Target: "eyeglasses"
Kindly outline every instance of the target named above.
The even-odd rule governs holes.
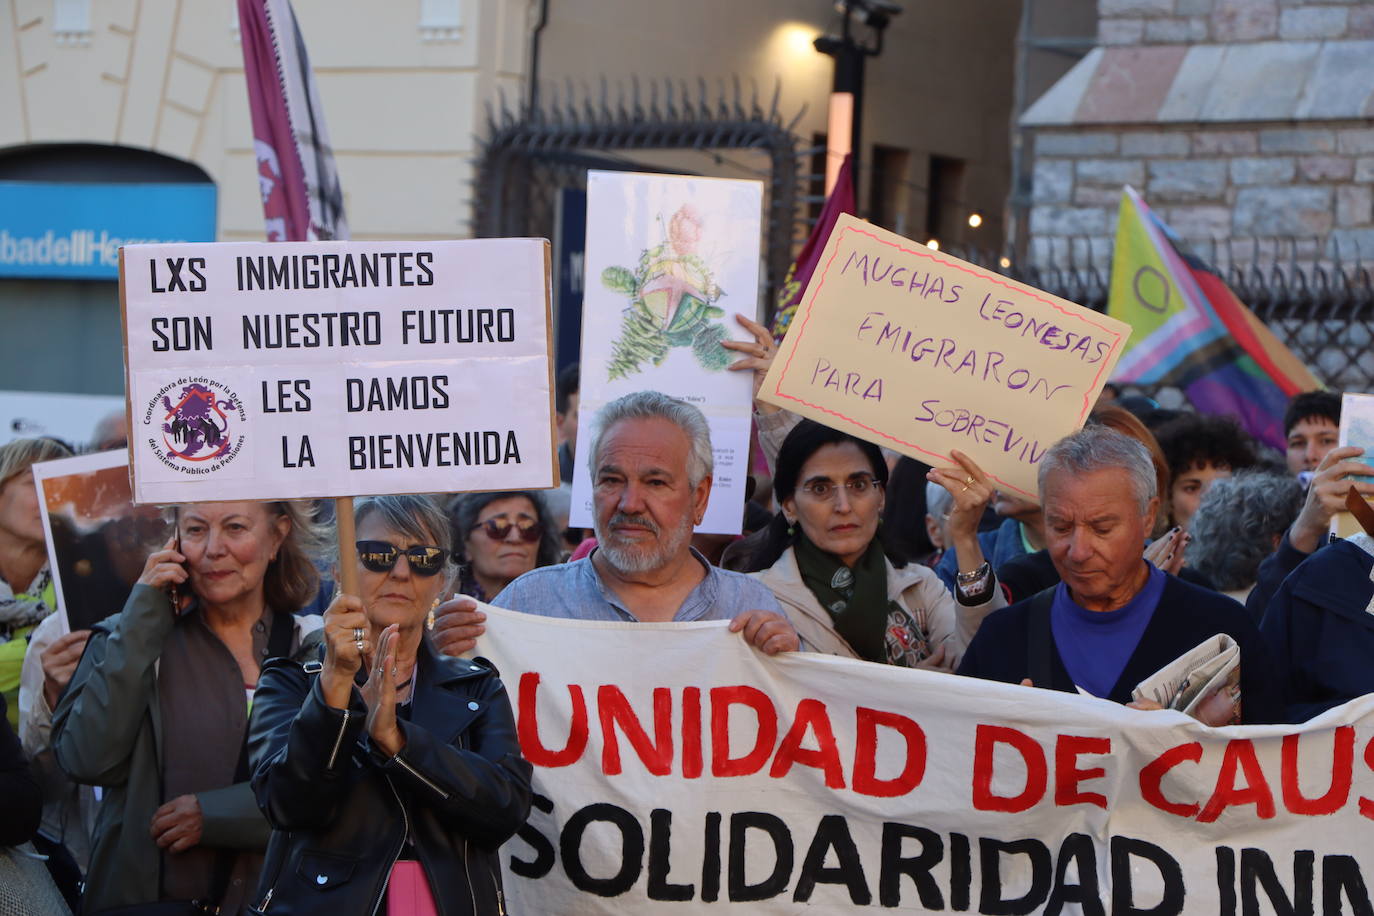
[[[503,519],[492,518],[473,526],[472,531],[483,527],[488,537],[495,541],[504,541],[514,527],[520,540],[527,543],[537,542],[542,536],[544,530],[542,525],[535,521],[526,519],[512,523]]]
[[[406,556],[411,571],[417,575],[426,577],[434,575],[441,571],[447,559],[447,552],[436,546],[415,546],[403,550],[388,542],[375,540],[360,540],[355,543],[360,563],[369,571],[383,573],[391,571],[402,554]]]
[[[871,475],[857,475],[841,484],[837,484],[830,480],[812,480],[802,485],[801,489],[809,496],[819,501],[833,501],[842,487],[847,491],[850,498],[858,500],[873,496],[882,489],[883,484]]]

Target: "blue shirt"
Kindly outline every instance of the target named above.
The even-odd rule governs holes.
[[[1154,613],[1166,584],[1166,574],[1147,562],[1149,575],[1143,588],[1125,606],[1111,611],[1090,611],[1073,601],[1066,585],[1061,582],[1056,588],[1051,609],[1051,624],[1055,645],[1066,670],[1075,684],[1095,696],[1106,698],[1111,693]]]
[[[494,606],[543,616],[592,621],[639,622],[601,579],[589,556],[570,563],[537,568],[515,579],[491,601]],[[771,591],[752,577],[711,566],[700,553],[692,548],[692,555],[705,568],[706,576],[687,596],[672,619],[677,622],[731,619],[743,611],[754,609],[782,612]]]

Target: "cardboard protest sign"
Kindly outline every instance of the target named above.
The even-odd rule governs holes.
[[[582,623],[490,609],[478,652],[496,663],[508,688],[523,752],[534,765],[535,802],[528,824],[500,851],[511,912],[596,914],[837,913],[868,907],[911,912],[1153,914],[1309,912],[1369,913],[1374,860],[1367,838],[1374,818],[1374,697],[1361,698],[1298,727],[1207,727],[1177,711],[1138,712],[1100,699],[808,653],[764,657],[719,622],[676,624]]]
[[[536,488],[556,485],[549,330],[548,242],[536,238],[433,242],[345,242],[128,246],[122,250],[121,279],[134,498],[140,503]]]
[[[165,543],[172,529],[157,507],[133,505],[127,451],[123,449],[38,463],[33,468],[59,611],[67,623],[62,632],[83,629],[121,610],[148,557]]]
[[[762,182],[636,173],[592,171],[588,173],[586,275],[582,325],[578,436],[579,449],[590,448],[597,411],[608,402],[638,390],[656,390],[696,405],[708,419],[715,458],[710,501],[698,532],[736,534],[741,531],[752,411],[752,384],[748,373],[726,371],[738,355],[720,346],[720,340],[749,338],[732,316],[756,317],[761,229]],[[570,524],[581,527],[593,525],[591,479],[581,451],[574,472]]]
[[[1050,444],[1081,427],[1120,355],[1130,326],[846,215],[838,221],[759,396],[772,403],[935,465],[952,465],[951,449],[967,452],[999,486],[1036,500],[1036,466]]]

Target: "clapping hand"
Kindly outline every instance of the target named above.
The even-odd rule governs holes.
[[[395,623],[384,629],[378,640],[378,649],[367,681],[362,690],[363,699],[368,709],[367,728],[372,743],[389,756],[394,756],[404,747],[405,739],[397,723],[396,710],[398,691],[396,681],[398,633],[399,629]]]

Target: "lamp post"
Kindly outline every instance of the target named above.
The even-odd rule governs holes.
[[[854,155],[852,174],[857,195],[859,162],[861,158],[861,132],[865,59],[881,54],[884,31],[894,16],[902,12],[902,6],[890,0],[837,0],[837,9],[841,14],[841,32],[840,36],[826,35],[816,38],[813,45],[817,51],[835,58],[834,75],[829,109],[825,192],[827,196],[831,193],[845,155],[851,151]],[[854,16],[871,31],[872,44],[861,43],[854,36]]]

